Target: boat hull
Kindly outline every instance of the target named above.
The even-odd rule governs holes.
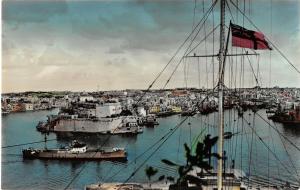
[[[127,156],[125,151],[124,150],[120,150],[111,152],[95,151],[91,151],[83,153],[72,153],[55,151],[47,150],[31,150],[25,149],[27,150],[23,150],[23,158],[26,159],[36,159],[57,160],[91,160],[95,161],[106,160],[123,161],[127,161]]]

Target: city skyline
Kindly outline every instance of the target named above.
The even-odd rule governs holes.
[[[167,63],[177,49],[191,31],[193,24],[202,18],[202,1],[196,1],[196,13],[194,18],[194,1],[120,1],[29,1],[21,1],[13,0],[3,2],[3,13],[2,24],[3,28],[2,43],[2,92],[41,91],[62,91],[66,90],[75,91],[115,90],[130,89],[146,89],[156,76]],[[247,1],[249,16],[256,24],[285,54],[299,70],[300,50],[300,1],[264,1],[260,0],[251,3]],[[269,51],[261,51],[260,66],[262,86],[300,87],[300,77],[274,49],[271,54],[271,81],[269,75],[270,55]],[[167,88],[180,87],[185,87],[183,70],[181,66]],[[153,88],[162,88],[177,63],[173,63]],[[194,66],[190,60],[190,75],[188,87],[199,87]],[[247,28],[255,29],[239,15],[234,22],[240,24],[244,23]],[[200,87],[206,87],[206,74],[202,69]],[[205,11],[209,8],[211,1],[205,1],[204,6]],[[212,26],[212,20],[209,16],[207,23],[208,28]],[[209,50],[212,46],[212,41],[208,39],[207,46]],[[251,86],[251,80],[245,73],[246,81]],[[227,13],[227,25],[231,16]],[[235,18],[235,10],[232,14]],[[205,47],[199,47],[203,51]]]

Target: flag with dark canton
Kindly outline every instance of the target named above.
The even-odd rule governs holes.
[[[237,25],[230,23],[230,25],[232,33],[232,46],[254,49],[267,49],[272,50],[267,41],[266,41],[263,33],[250,30],[247,29]]]

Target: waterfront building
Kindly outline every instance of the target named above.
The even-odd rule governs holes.
[[[25,107],[25,111],[33,111],[34,109],[34,108],[33,104],[28,102],[29,103],[24,103]]]
[[[96,105],[96,116],[99,117],[109,117],[113,115],[116,115],[121,113],[122,109],[120,102],[107,102],[109,103],[99,104],[101,105]]]

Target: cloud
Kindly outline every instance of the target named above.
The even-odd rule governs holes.
[[[2,6],[3,14],[2,18],[8,22],[13,22],[21,24],[41,22],[45,22],[46,21],[50,18],[55,16],[56,15],[66,14],[67,12],[67,5],[66,1],[62,0],[45,1],[29,0],[24,1],[16,0],[4,0]]]
[[[107,52],[107,53],[112,54],[121,54],[125,52],[124,49],[125,48],[114,46],[112,47],[110,47]]]
[[[176,50],[192,30],[194,1],[175,1],[171,0],[165,1],[136,1],[132,0],[120,1],[77,1],[69,0],[65,1],[47,0],[43,1],[31,0],[5,0],[3,8],[3,83],[3,91],[36,90],[50,89],[85,90],[94,90],[98,84],[102,89],[146,88],[173,55]],[[296,61],[300,59],[299,7],[300,3],[296,1],[285,3],[281,1],[273,1],[273,7],[272,34],[270,28],[270,3],[263,0],[252,2],[252,7],[250,17],[262,31],[274,41],[291,61],[300,69],[300,65]],[[300,85],[299,78],[287,64],[276,52],[272,50],[272,80],[280,85]],[[155,86],[159,88],[164,84],[174,69],[178,60],[188,45],[182,49]],[[269,63],[269,52],[261,52],[260,66],[264,80],[268,81]],[[182,64],[170,83],[171,87],[184,85],[183,68]],[[197,85],[197,60],[189,60],[190,68],[190,83]],[[214,42],[210,36],[206,42],[208,53],[212,53],[213,41],[216,54],[218,50],[218,42],[219,34],[216,30]],[[199,21],[202,16],[202,2],[198,1],[195,20]],[[207,34],[212,28],[212,17],[209,17],[206,23],[206,30]],[[203,42],[193,53],[204,54],[205,46]],[[193,45],[197,44],[205,36],[202,29]],[[201,64],[201,79],[205,82],[205,64]],[[219,10],[218,5],[215,9],[215,25],[219,19],[217,15]],[[285,80],[279,80],[283,73],[288,73],[290,77],[285,77]],[[211,1],[205,1],[205,10],[209,7]],[[226,14],[226,23],[229,23],[230,14]],[[246,21],[244,26],[255,29]],[[239,14],[239,24],[242,24],[242,16]],[[236,16],[235,9],[231,7],[233,16]],[[247,72],[246,80],[251,80]],[[205,63],[204,57],[200,62]]]
[[[106,65],[115,65],[127,67],[125,66],[128,62],[128,61],[126,57],[116,57],[111,59],[110,59],[106,61],[105,62]]]
[[[53,65],[51,66],[47,66],[43,68],[43,70],[36,75],[36,78],[41,79],[45,78],[46,77],[54,75],[56,72],[57,71],[58,71],[60,67],[58,66]]]

